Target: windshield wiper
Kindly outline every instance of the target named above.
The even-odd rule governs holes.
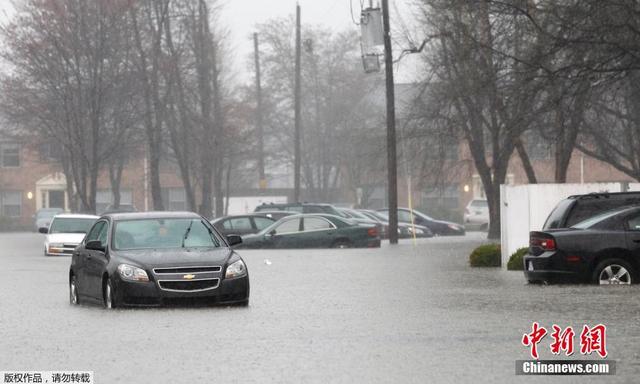
[[[182,240],[182,244],[181,247],[184,248],[185,246],[185,242],[188,237],[194,220],[191,220],[188,227],[187,228],[185,232]]]

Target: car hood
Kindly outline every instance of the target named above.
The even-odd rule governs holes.
[[[52,234],[48,234],[45,240],[49,243],[54,243],[75,244],[79,244],[84,239],[85,235],[84,233],[56,233]]]
[[[432,220],[432,223],[434,223],[445,226],[453,225],[460,229],[461,229],[464,227],[460,224],[456,223],[447,221],[439,220]]]
[[[219,248],[181,248],[159,249],[121,250],[113,252],[119,259],[125,262],[129,262],[152,268],[157,267],[182,266],[196,266],[223,265],[233,253],[231,249],[224,247]]]

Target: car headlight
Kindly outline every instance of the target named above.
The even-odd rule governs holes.
[[[48,246],[48,253],[52,254],[55,253],[62,253],[64,245],[60,243],[50,243]]]
[[[461,230],[461,227],[458,226],[454,224],[448,224],[447,226],[451,229],[457,231]]]
[[[245,263],[241,260],[237,260],[228,266],[226,270],[225,277],[226,278],[234,278],[243,276],[247,274]]]
[[[133,266],[125,264],[120,264],[117,268],[118,272],[123,279],[133,281],[138,281],[145,282],[149,281],[148,275],[143,269]]]

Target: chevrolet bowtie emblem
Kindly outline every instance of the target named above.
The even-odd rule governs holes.
[[[184,279],[190,280],[194,278],[196,276],[192,274],[186,274],[188,275],[184,275],[183,278]]]

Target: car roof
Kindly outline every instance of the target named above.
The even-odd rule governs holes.
[[[57,214],[54,218],[68,218],[89,219],[94,219],[96,220],[100,217],[96,215],[84,214],[64,213],[60,214]]]
[[[132,212],[110,213],[103,215],[102,217],[110,218],[115,221],[122,220],[149,219],[157,219],[180,218],[201,218],[201,216],[193,212],[183,211],[148,211],[146,212]]]
[[[634,196],[640,196],[640,191],[631,191],[627,192],[595,192],[586,194],[576,195],[571,195],[566,199],[581,199],[600,198],[604,198]]]
[[[259,206],[261,207],[266,206],[275,206],[273,207],[280,206],[333,206],[332,204],[328,203],[313,203],[305,202],[299,203],[301,202],[296,202],[294,203],[263,203]]]
[[[212,224],[214,222],[218,222],[229,219],[237,218],[241,218],[256,217],[265,218],[273,220],[269,217],[264,215],[269,214],[280,214],[288,212],[286,211],[261,211],[259,212],[242,214],[234,215],[230,215],[224,216],[211,220]]]

